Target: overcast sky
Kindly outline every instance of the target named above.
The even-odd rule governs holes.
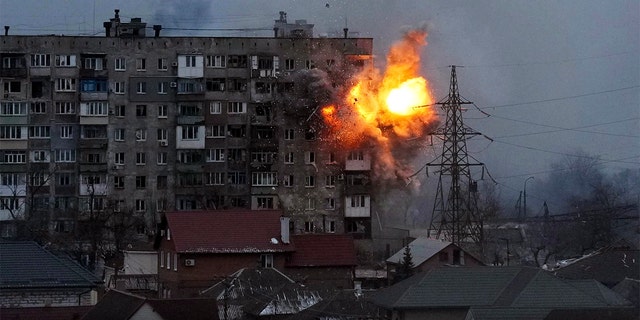
[[[640,167],[640,0],[609,0],[472,1],[376,0],[323,1],[293,0],[260,1],[64,0],[0,0],[0,25],[9,25],[11,34],[103,34],[102,23],[113,16],[113,9],[119,8],[122,18],[140,17],[150,25],[162,24],[167,34],[187,35],[191,32],[170,29],[211,29],[196,34],[212,36],[268,36],[279,11],[287,11],[289,21],[304,19],[315,25],[315,33],[341,34],[345,25],[360,36],[373,38],[377,65],[382,67],[387,49],[402,33],[407,26],[428,25],[428,44],[422,51],[423,75],[432,83],[435,97],[439,99],[446,97],[449,79],[449,65],[459,65],[458,78],[460,94],[491,116],[486,116],[471,106],[465,114],[467,124],[493,140],[476,138],[468,144],[469,154],[486,164],[489,172],[498,181],[503,197],[515,201],[526,177],[537,177],[530,184],[543,179],[550,169],[549,164],[579,151],[598,157],[612,170]],[[436,149],[425,156],[425,163],[441,151]],[[224,31],[215,29],[243,29],[247,30]]]

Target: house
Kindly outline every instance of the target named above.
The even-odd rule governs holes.
[[[253,211],[249,210],[223,210],[219,211],[196,211],[167,213],[157,241],[157,249],[159,253],[158,265],[159,289],[162,297],[196,297],[199,291],[243,268],[267,267],[284,268],[287,256],[294,251],[294,245],[289,242],[289,219],[282,216],[282,211],[272,210]]]
[[[275,268],[242,268],[216,283],[200,292],[201,296],[215,298],[218,302],[220,319],[257,319],[261,318],[276,319],[281,316],[286,319],[295,318],[302,311],[315,305],[322,300],[319,292],[296,282],[282,272]]]
[[[424,237],[419,237],[408,244],[412,258],[414,268],[414,272],[422,272],[446,265],[475,266],[481,266],[485,265],[482,261],[463,249],[451,242],[442,240]],[[402,261],[405,254],[405,246],[386,260],[389,265],[391,270],[395,267]]]
[[[525,267],[441,267],[417,274],[392,286],[376,292],[371,299],[375,304],[386,309],[390,319],[398,320],[411,319],[457,319],[474,320],[497,319],[544,319],[552,311],[558,309],[579,309],[600,308],[606,310],[626,310],[633,309],[628,301],[595,280],[569,280],[558,278],[541,269]]]
[[[28,241],[0,241],[0,308],[62,307],[90,306],[95,304],[103,281],[71,259],[67,256],[57,256],[34,242]]]
[[[195,299],[151,299],[116,290],[109,290],[96,306],[88,312],[82,319],[91,320],[118,320],[141,319],[174,320],[186,319],[195,320],[219,320],[216,302],[214,299],[197,298]]]
[[[291,236],[292,241],[295,246],[295,250],[290,255],[285,264],[285,272],[295,279],[300,279],[300,282],[306,285],[315,285],[334,288],[349,289],[353,288],[354,271],[357,264],[355,248],[353,239],[350,235],[338,234],[300,234]]]

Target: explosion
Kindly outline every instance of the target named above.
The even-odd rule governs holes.
[[[426,43],[426,32],[421,30],[413,30],[406,33],[403,38],[392,46],[387,57],[387,66],[385,72],[381,75],[379,70],[371,67],[356,75],[350,88],[346,90],[341,102],[324,106],[321,110],[322,117],[331,130],[331,134],[342,148],[350,150],[366,147],[375,147],[376,173],[390,178],[407,174],[411,168],[407,163],[418,150],[407,140],[422,137],[437,121],[432,105],[434,101],[431,94],[428,81],[419,75],[420,59],[419,51]]]

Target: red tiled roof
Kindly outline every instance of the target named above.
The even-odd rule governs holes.
[[[173,212],[166,214],[171,239],[175,246],[175,250],[180,253],[238,253],[261,252],[276,252],[293,251],[293,244],[283,244],[281,240],[281,228],[280,219],[282,211],[241,211],[237,210],[229,211],[217,211]]]
[[[349,235],[339,234],[306,234],[302,235],[292,235],[292,241],[295,246],[296,250],[292,255],[290,260],[287,264],[288,267],[333,266],[353,266],[357,265],[356,256],[353,238]]]

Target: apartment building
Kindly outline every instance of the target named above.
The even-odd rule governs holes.
[[[289,24],[283,11],[275,22],[273,37],[164,37],[158,24],[153,26],[154,35],[147,34],[147,25],[138,18],[123,23],[116,9],[115,16],[105,23],[105,34],[100,36],[32,36],[0,35],[0,223],[0,235],[6,239],[37,231],[53,239],[57,235],[93,234],[91,223],[101,222],[99,213],[110,211],[109,217],[136,217],[134,230],[141,236],[151,234],[165,211],[214,210],[241,208],[256,210],[281,210],[291,218],[291,232],[296,233],[351,233],[358,239],[370,237],[372,198],[367,183],[371,168],[371,157],[366,150],[345,150],[336,146],[323,132],[323,121],[318,111],[322,102],[314,91],[320,79],[334,89],[344,85],[347,76],[372,62],[372,39],[346,37],[313,37],[313,25],[301,20]]]

